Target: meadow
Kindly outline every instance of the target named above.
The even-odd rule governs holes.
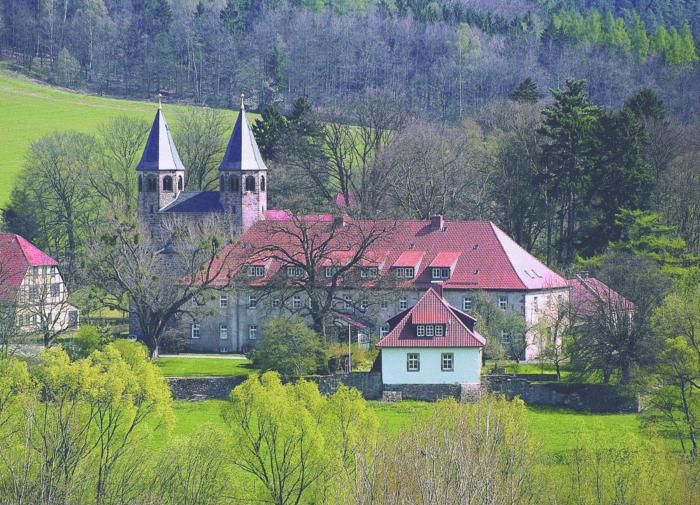
[[[16,178],[22,169],[27,151],[32,142],[55,131],[73,130],[86,133],[94,133],[99,125],[122,114],[152,122],[156,107],[154,102],[126,100],[87,95],[45,85],[10,71],[7,63],[0,63],[0,208],[7,204]],[[164,109],[171,126],[177,123],[177,119],[189,108],[185,106],[166,104]],[[237,115],[234,111],[225,111],[230,117],[231,128]]]

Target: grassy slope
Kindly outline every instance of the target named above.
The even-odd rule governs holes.
[[[249,360],[216,359],[212,358],[159,358],[155,363],[159,368],[164,376],[178,377],[195,376],[241,376],[250,374],[253,371]]]
[[[98,125],[114,117],[125,114],[152,122],[156,106],[151,103],[90,96],[51,87],[36,82],[8,71],[7,66],[0,63],[0,208],[7,203],[16,177],[22,168],[27,150],[31,143],[41,137],[54,131],[73,130],[89,133],[95,132]],[[187,109],[183,106],[165,105],[166,114],[171,125],[177,122],[177,117]],[[232,127],[236,113],[228,110]]]

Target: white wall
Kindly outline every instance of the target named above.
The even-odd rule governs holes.
[[[476,384],[480,383],[481,355],[481,348],[385,348],[381,350],[382,362],[382,379],[385,384],[452,384],[459,383]],[[420,353],[420,370],[416,372],[407,371],[406,357],[408,353]],[[454,353],[454,370],[450,372],[441,371],[441,353]]]

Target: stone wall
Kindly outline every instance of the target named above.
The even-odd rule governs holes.
[[[561,407],[579,411],[586,411],[602,413],[636,413],[642,410],[638,396],[628,389],[614,385],[571,383],[552,382],[548,383],[532,383],[527,380],[510,376],[497,376],[491,375],[482,377],[482,385],[485,390],[502,393],[509,399],[518,396],[527,404]]]
[[[188,377],[176,378],[172,377],[166,378],[172,393],[173,399],[178,400],[199,401],[209,399],[227,399],[232,389],[243,382],[247,378],[243,376],[235,376],[233,377]]]
[[[377,372],[353,372],[349,374],[338,374],[327,376],[315,376],[307,377],[306,379],[317,383],[320,393],[328,395],[333,394],[338,388],[342,384],[346,386],[358,389],[366,400],[376,400],[381,399],[383,387],[381,373]]]

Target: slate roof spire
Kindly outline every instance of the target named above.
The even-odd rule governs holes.
[[[139,171],[152,170],[169,171],[178,170],[184,170],[184,166],[180,158],[163,113],[159,94],[158,97],[158,109],[147,140],[141,159],[138,164],[136,169]]]
[[[251,171],[268,170],[261,155],[253,133],[246,118],[244,100],[244,95],[241,93],[241,102],[240,111],[237,119],[225,154],[220,166],[220,170],[225,171]]]

